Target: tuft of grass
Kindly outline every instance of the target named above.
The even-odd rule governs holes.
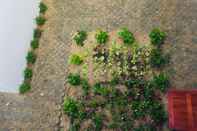
[[[108,38],[109,37],[107,32],[101,30],[97,32],[95,38],[96,36],[97,43],[101,44],[105,44],[107,42]]]
[[[161,90],[159,91],[165,92],[169,86],[169,79],[167,75],[163,73],[161,73],[157,76],[154,76],[153,80],[153,84],[155,88]]]
[[[93,119],[95,130],[96,131],[101,131],[102,129],[102,124],[103,124],[102,120],[103,120],[101,116],[97,114],[97,115],[94,116]]]
[[[33,75],[33,73],[32,69],[26,68],[24,72],[24,79],[26,80],[27,79],[31,79]]]
[[[35,50],[36,49],[39,47],[39,40],[37,39],[33,39],[31,42],[31,48]]]
[[[159,68],[163,66],[168,63],[168,61],[167,57],[163,56],[160,49],[153,49],[150,54],[150,63],[151,67],[155,68]]]
[[[44,25],[46,21],[46,20],[43,16],[40,16],[36,17],[36,24],[40,26]]]
[[[159,46],[164,43],[164,41],[166,37],[167,36],[165,32],[162,31],[158,28],[153,29],[150,33],[149,36],[151,40],[151,43],[154,45]]]
[[[134,43],[135,41],[135,39],[133,33],[131,33],[127,28],[123,28],[118,32],[118,36],[122,39],[125,44],[130,45]]]
[[[19,90],[20,94],[23,94],[27,92],[31,89],[31,87],[29,83],[22,83],[24,84],[20,85]]]
[[[42,33],[42,31],[41,30],[37,28],[37,29],[34,30],[33,37],[35,39],[39,39],[41,37]]]
[[[42,1],[39,6],[40,12],[41,14],[45,14],[45,13],[48,9],[48,8]]]
[[[73,99],[69,98],[67,98],[64,102],[63,106],[64,105],[63,107],[64,113],[68,115],[69,117],[74,118],[78,117],[79,113],[79,108],[78,110],[79,104],[79,103]]]
[[[99,95],[106,96],[109,94],[109,89],[108,91],[107,87],[102,86],[100,83],[96,83],[93,87],[93,89],[94,93]]]
[[[86,39],[87,37],[87,33],[84,31],[78,31],[76,35],[73,37],[75,38],[73,38],[77,45],[82,46],[85,44],[83,43]]]
[[[68,83],[74,86],[80,85],[81,83],[81,79],[79,74],[72,74],[72,73],[68,75],[67,80]]]
[[[70,64],[79,65],[83,63],[83,61],[82,57],[76,54],[72,54],[69,58],[69,62]]]
[[[26,57],[27,63],[30,64],[34,64],[36,61],[37,56],[36,55],[33,51],[29,51]]]

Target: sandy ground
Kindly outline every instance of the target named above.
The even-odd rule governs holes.
[[[133,32],[137,34],[147,35],[153,27],[160,27],[168,33],[167,43],[165,47],[166,53],[171,53],[171,62],[168,68],[171,78],[171,86],[182,89],[189,88],[193,88],[197,87],[197,36],[197,0],[148,0],[71,0],[45,0],[49,7],[49,11],[47,14],[48,21],[45,26],[45,31],[42,38],[37,62],[34,69],[35,74],[32,83],[33,88],[32,91],[24,96],[5,94],[1,95],[0,100],[0,130],[7,131],[14,130],[51,131],[57,130],[64,126],[61,123],[61,105],[63,98],[65,89],[64,86],[65,85],[67,53],[69,49],[68,46],[71,41],[71,37],[74,32],[79,29],[90,31],[101,28],[111,31],[121,27],[126,26]],[[5,105],[9,102],[12,104]],[[22,105],[20,107],[15,105]]]

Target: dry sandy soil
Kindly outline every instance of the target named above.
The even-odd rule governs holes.
[[[68,47],[69,43],[71,43],[71,35],[77,30],[82,29],[90,31],[100,28],[110,31],[125,26],[127,27],[138,36],[146,36],[153,27],[160,27],[168,33],[167,43],[165,49],[166,52],[171,54],[171,62],[168,71],[171,75],[171,86],[174,88],[184,89],[193,88],[197,88],[197,17],[197,0],[117,0],[44,0],[49,7],[47,14],[48,21],[45,26],[45,31],[42,36],[38,59],[34,69],[34,75],[32,83],[33,88],[30,92],[23,96],[15,94],[10,94],[0,93],[0,131],[52,131],[59,130],[63,126],[61,123],[61,105],[63,100],[65,88],[66,67]]]

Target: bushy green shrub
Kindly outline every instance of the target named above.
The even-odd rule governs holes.
[[[29,51],[26,57],[27,63],[30,64],[34,64],[36,60],[37,56],[36,55],[33,51]]]
[[[82,88],[84,92],[84,94],[88,95],[86,94],[88,94],[88,89],[89,91],[90,86],[87,80],[83,79],[82,79],[80,83],[81,83]]]
[[[69,98],[67,98],[66,100],[65,98],[63,109],[65,114],[66,114],[72,118],[74,118],[78,117],[79,113],[79,103],[73,99]]]
[[[34,30],[34,34],[33,35],[34,39],[39,39],[41,37],[42,33],[42,31],[41,30],[37,28],[37,29]]]
[[[78,31],[76,35],[74,37],[74,41],[75,41],[77,45],[83,46],[85,44],[83,42],[85,41],[87,37],[87,33],[84,31]]]
[[[135,39],[133,33],[131,33],[127,28],[123,28],[118,32],[118,36],[122,39],[125,44],[129,45],[134,43]]]
[[[36,16],[36,21],[37,25],[41,26],[45,24],[46,20],[43,16],[38,16],[37,18]]]
[[[102,123],[102,117],[99,115],[95,115],[93,118],[94,125],[95,129],[95,131],[101,131],[102,129],[102,125],[103,121]]]
[[[153,45],[160,46],[162,44],[163,44],[164,41],[166,37],[166,33],[161,31],[160,29],[156,28],[154,29],[150,32],[149,36],[151,40],[151,42]]]
[[[80,85],[81,81],[80,75],[78,74],[72,74],[72,73],[68,75],[67,80],[68,83],[75,86]]]
[[[108,39],[109,35],[108,37],[108,33],[100,30],[100,31],[97,32],[95,38],[96,36],[97,43],[102,44],[106,43]]]
[[[31,48],[33,49],[37,49],[39,46],[39,40],[37,39],[33,39],[31,42]]]
[[[31,79],[33,75],[33,73],[32,69],[26,68],[24,72],[24,78],[27,79]]]
[[[83,61],[82,57],[76,54],[72,54],[69,58],[69,62],[70,64],[79,65],[83,63]]]
[[[21,86],[20,84],[19,91],[22,95],[23,94],[25,93],[31,89],[31,87],[29,83],[23,83]]]
[[[106,96],[109,94],[109,89],[108,91],[107,87],[102,86],[100,83],[96,83],[93,87],[93,89],[94,93],[99,95]]]
[[[145,116],[146,114],[147,103],[144,102],[146,101],[133,101],[132,104],[133,117],[137,119]]]
[[[45,14],[46,10],[47,11],[48,8],[42,1],[39,6],[40,12],[41,14]]]
[[[159,49],[153,49],[150,54],[150,63],[153,68],[159,68],[165,65],[168,61],[166,57],[162,55],[161,50]]]
[[[161,90],[163,92],[167,91],[166,90],[169,86],[169,79],[167,75],[163,73],[161,73],[157,76],[154,76],[153,80],[153,84],[155,88]]]

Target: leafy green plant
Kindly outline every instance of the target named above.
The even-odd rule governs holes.
[[[132,104],[133,117],[136,118],[140,118],[145,116],[146,115],[146,111],[147,103],[144,101],[133,101]]]
[[[75,118],[78,117],[79,113],[79,103],[73,99],[69,98],[65,99],[63,106],[64,105],[63,107],[64,113],[71,117],[71,118]]]
[[[45,13],[48,9],[48,8],[42,1],[39,6],[40,12],[41,14],[45,14]]]
[[[95,131],[101,131],[102,129],[102,117],[100,115],[96,114],[93,118],[94,126],[95,127]]]
[[[157,76],[154,76],[153,80],[153,84],[155,88],[161,90],[163,92],[167,91],[166,90],[169,86],[169,79],[167,75],[163,73],[161,73]]]
[[[41,26],[45,24],[46,20],[43,16],[38,16],[37,18],[36,16],[36,21],[37,25]]]
[[[108,91],[107,87],[102,86],[100,83],[97,83],[93,86],[93,90],[95,94],[98,94],[103,96],[107,96],[109,93],[109,89]]]
[[[70,64],[79,65],[83,63],[83,61],[82,57],[76,54],[72,54],[69,58],[69,62]]]
[[[37,28],[36,30],[35,28],[33,35],[34,39],[39,39],[41,37],[42,33],[42,31],[41,30]]]
[[[33,75],[33,73],[32,69],[28,68],[26,68],[24,72],[24,78],[27,79],[31,79]]]
[[[39,40],[37,39],[33,39],[31,42],[31,48],[33,49],[37,49],[39,46]]]
[[[80,75],[78,74],[72,74],[72,73],[68,75],[67,80],[68,83],[74,86],[80,85],[81,81]]]
[[[27,63],[30,64],[34,64],[36,60],[37,56],[36,55],[33,51],[29,51],[26,57]]]
[[[135,39],[133,33],[131,33],[127,28],[123,28],[118,32],[118,36],[122,39],[125,44],[129,45],[134,43]]]
[[[164,41],[166,37],[166,33],[161,31],[160,29],[156,28],[154,29],[150,32],[149,36],[151,40],[151,42],[153,45],[160,46],[162,44],[163,44]]]
[[[21,86],[20,84],[19,91],[22,95],[23,94],[25,93],[31,89],[31,87],[29,83],[23,83]]]
[[[87,33],[84,31],[78,31],[76,35],[74,37],[74,41],[75,41],[77,45],[83,46],[85,44],[83,43],[87,37]]]
[[[81,83],[82,88],[84,92],[84,94],[86,94],[87,96],[90,86],[87,80],[83,79],[82,79],[80,83]]]
[[[166,57],[162,55],[161,50],[159,49],[153,49],[150,54],[150,63],[153,68],[159,68],[165,65],[168,61]]]
[[[109,36],[108,36],[107,32],[101,31],[101,30],[97,32],[95,38],[96,36],[97,43],[102,44],[106,43],[108,39]]]

